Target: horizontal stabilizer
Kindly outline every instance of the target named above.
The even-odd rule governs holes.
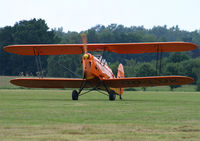
[[[135,87],[141,87],[156,86],[160,86],[177,85],[181,85],[193,83],[195,81],[192,78],[183,76],[155,76],[153,77],[141,77],[125,78],[109,79],[103,80],[108,87],[118,88]]]
[[[129,43],[101,44],[87,44],[87,50],[90,51],[105,51],[112,52],[120,54],[130,54],[147,53],[168,52],[177,52],[188,51],[196,49],[197,47],[196,45],[192,43],[182,42],[153,42],[151,43]],[[4,47],[4,50],[11,53],[22,55],[54,55],[75,54],[80,54],[84,53],[83,46],[83,44],[37,44],[33,45],[12,45]]]

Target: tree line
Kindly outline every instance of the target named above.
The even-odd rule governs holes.
[[[112,24],[107,26],[101,25],[97,25],[85,31],[77,32],[67,31],[69,32],[64,32],[62,27],[60,28],[50,29],[44,19],[31,19],[33,20],[26,21],[26,20],[17,22],[14,26],[8,26],[0,28],[0,75],[11,75],[15,76],[20,74],[37,76],[37,69],[34,56],[22,56],[8,53],[3,51],[2,48],[7,45],[18,44],[50,44],[81,43],[81,33],[87,33],[88,39],[88,43],[109,43],[154,42],[181,41],[194,43],[200,46],[200,31],[198,30],[192,32],[180,30],[178,26],[167,28],[167,26],[156,26],[151,29],[146,29],[142,26],[136,26],[126,27],[122,25]],[[156,64],[160,64],[156,60],[157,53],[135,54],[119,54],[107,52],[104,53],[105,59],[110,63],[108,64],[112,69],[116,75],[117,68],[120,62],[124,65],[125,75],[129,77],[134,76],[154,76],[159,74],[162,75],[184,75],[192,77],[195,79],[195,84],[200,82],[200,60],[199,56],[200,54],[199,49],[194,50],[194,51],[182,53],[164,53],[161,61],[161,71],[156,68]],[[57,55],[53,56],[41,56],[41,60],[45,76],[52,77],[82,77],[82,72],[81,55]]]

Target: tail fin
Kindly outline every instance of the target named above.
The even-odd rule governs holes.
[[[121,64],[119,64],[118,69],[117,78],[124,78],[125,77],[124,72],[123,65]],[[122,95],[124,90],[124,88],[120,88],[120,95]]]

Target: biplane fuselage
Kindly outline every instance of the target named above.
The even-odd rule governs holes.
[[[106,60],[101,57],[103,56],[100,56],[96,57],[89,53],[85,53],[82,58],[83,70],[84,78],[92,83],[89,84],[96,87],[103,79],[114,79],[115,77],[115,76],[112,71],[111,68],[108,67]],[[115,91],[116,94],[122,95],[123,93],[123,88],[113,88],[109,87],[109,89]],[[101,84],[101,89],[105,89]],[[125,75],[123,74],[122,74],[123,76]]]
[[[87,79],[88,80],[97,78],[101,80],[104,79],[115,78],[115,77],[112,71],[108,66],[105,60],[101,58],[101,56],[98,58],[94,56],[89,53],[85,54],[84,54],[82,58],[83,66],[83,71],[85,79]]]

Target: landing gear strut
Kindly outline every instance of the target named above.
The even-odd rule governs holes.
[[[87,83],[87,81],[84,81],[81,85],[80,90],[79,88],[79,92],[78,92],[75,90],[73,90],[72,95],[72,100],[78,100],[78,98],[81,92],[86,85]]]
[[[98,90],[98,86],[101,84],[99,84],[94,88],[93,89],[81,94],[80,95],[81,92],[85,87],[87,83],[87,81],[86,81],[83,83],[82,84],[79,90],[80,91],[74,90],[73,89],[72,96],[72,100],[78,100],[78,97],[87,93],[94,90]],[[104,94],[109,96],[109,100],[111,101],[115,101],[116,97],[117,94],[116,94],[114,90],[112,90],[108,89],[108,88],[105,84],[104,82],[103,85],[108,93],[109,94]],[[120,99],[122,99],[121,96],[120,94]]]
[[[120,93],[119,98],[120,96],[120,100],[122,100],[122,95]]]

